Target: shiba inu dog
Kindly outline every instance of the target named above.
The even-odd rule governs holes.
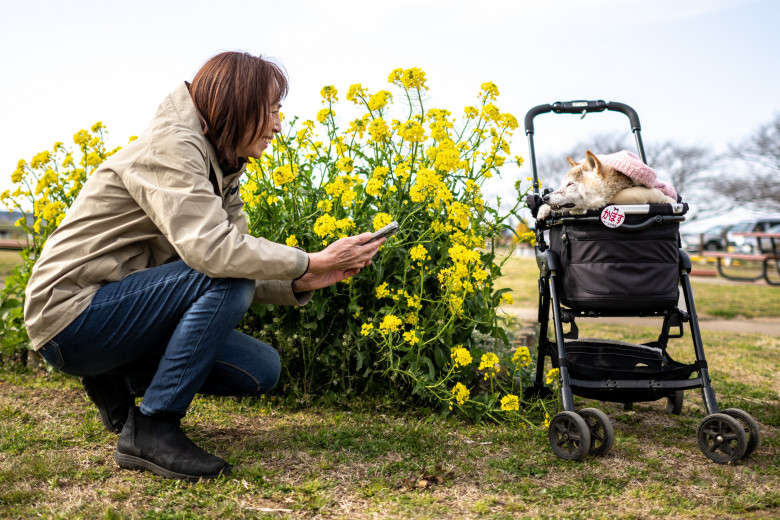
[[[593,210],[602,208],[610,204],[663,203],[675,203],[676,194],[671,186],[656,180],[654,171],[632,154],[625,152],[598,157],[587,150],[585,160],[579,164],[570,157],[567,158],[571,168],[565,176],[560,187],[543,197],[544,204],[539,209],[536,219],[545,219],[552,211]]]

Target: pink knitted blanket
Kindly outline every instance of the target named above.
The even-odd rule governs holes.
[[[654,170],[643,162],[635,154],[624,150],[616,153],[605,155],[596,155],[597,159],[604,164],[608,165],[645,186],[658,189],[665,194],[676,201],[678,196],[672,185],[658,179]]]

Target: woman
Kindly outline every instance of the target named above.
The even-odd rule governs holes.
[[[166,477],[194,480],[229,474],[230,464],[196,446],[180,429],[180,423],[196,392],[218,395],[259,395],[275,386],[280,372],[279,356],[273,348],[234,329],[252,302],[305,305],[314,291],[357,274],[374,256],[383,240],[367,243],[371,233],[339,239],[320,252],[310,253],[249,235],[239,195],[239,181],[248,157],[259,157],[280,128],[279,106],[287,91],[287,79],[279,67],[265,59],[244,53],[226,52],[211,58],[189,83],[182,83],[162,103],[146,132],[108,160],[88,179],[59,228],[48,240],[34,268],[26,293],[25,320],[34,347],[53,368],[79,377],[107,429],[121,432],[114,458],[122,468],[149,470]],[[144,396],[139,408],[134,406],[135,396]]]

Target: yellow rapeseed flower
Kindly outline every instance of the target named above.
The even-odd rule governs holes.
[[[44,151],[35,155],[32,160],[30,164],[32,168],[39,168],[50,161],[50,151]]]
[[[458,405],[462,405],[468,400],[470,396],[470,390],[461,383],[457,383],[452,389],[451,391]]]
[[[323,103],[330,103],[338,101],[337,95],[339,91],[332,85],[322,87],[321,92],[320,92],[323,99]]]
[[[515,363],[520,367],[528,367],[531,363],[531,358],[529,349],[526,347],[518,347],[515,351],[511,360]]]
[[[286,245],[290,247],[295,247],[299,245],[298,241],[295,235],[290,235],[286,240]]]
[[[362,336],[366,336],[370,335],[372,330],[374,329],[374,325],[370,323],[364,323],[361,328],[361,332],[360,332]]]
[[[323,108],[325,109],[322,109],[318,112],[316,117],[318,122],[323,123],[331,116],[335,117],[335,112],[327,108]]]
[[[478,370],[482,371],[482,370],[486,371],[484,377],[486,380],[490,377],[497,375],[499,368],[499,360],[496,354],[492,353],[486,353],[482,355],[480,364]]]
[[[469,351],[465,348],[461,346],[455,346],[451,351],[451,358],[455,367],[465,367],[472,363],[473,359]]]
[[[315,234],[321,237],[325,237],[333,233],[336,228],[336,220],[333,216],[326,213],[320,216],[315,222],[313,227]]]
[[[482,93],[480,93],[480,97],[485,100],[492,100],[499,96],[499,92],[497,86],[492,82],[486,82],[481,84]]]
[[[425,261],[430,259],[430,255],[428,254],[427,250],[423,244],[418,244],[409,249],[410,256],[413,261],[417,261],[421,263]]]
[[[410,120],[405,123],[400,124],[398,130],[399,135],[404,139],[412,143],[420,143],[426,140],[425,129],[418,121]]]
[[[392,98],[392,94],[385,90],[381,90],[375,94],[370,97],[368,104],[368,108],[373,111],[381,110]]]
[[[549,371],[548,372],[546,378],[546,384],[552,384],[559,381],[558,380],[560,375],[559,369],[558,368],[554,368]]]
[[[347,173],[351,173],[354,169],[354,160],[350,157],[343,157],[336,161],[336,168],[340,171]]]
[[[371,139],[375,142],[382,142],[388,140],[390,137],[390,130],[386,122],[381,118],[374,118],[368,126],[368,131],[371,136]]]
[[[387,282],[384,282],[376,288],[375,293],[376,293],[376,297],[377,299],[381,299],[389,295],[390,293]]]
[[[359,84],[354,84],[349,87],[346,97],[347,100],[357,104],[361,102],[360,98],[364,98],[368,95],[368,91],[364,88]]]
[[[77,132],[73,137],[74,143],[81,147],[87,146],[90,140],[90,135],[87,131],[82,129]]]
[[[514,411],[519,410],[519,399],[517,395],[513,395],[509,394],[504,396],[500,401],[501,405],[501,411]]]
[[[396,332],[403,324],[401,319],[393,315],[386,315],[383,319],[381,324],[379,328],[384,331],[389,332]]]
[[[417,67],[407,69],[396,69],[389,75],[388,80],[390,82],[408,89],[428,90],[426,83],[426,73]]]
[[[411,345],[415,345],[415,344],[419,343],[419,339],[416,334],[414,330],[406,332],[403,333],[403,337],[404,341],[405,341]]]
[[[274,171],[272,175],[273,181],[275,186],[279,187],[294,180],[297,172],[297,168],[292,165],[288,164],[277,167]]]

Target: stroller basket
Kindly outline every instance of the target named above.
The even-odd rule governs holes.
[[[696,369],[696,365],[686,365],[675,361],[665,355],[662,349],[649,345],[640,345],[611,340],[582,338],[565,342],[569,371],[572,378],[592,381],[611,380],[677,380],[689,378]]]
[[[550,227],[549,247],[559,255],[561,266],[561,303],[575,310],[629,313],[673,309],[678,302],[679,218],[663,216],[681,205],[652,204],[647,214],[627,214],[624,226],[614,228],[604,227],[596,211],[580,216],[555,217]]]

